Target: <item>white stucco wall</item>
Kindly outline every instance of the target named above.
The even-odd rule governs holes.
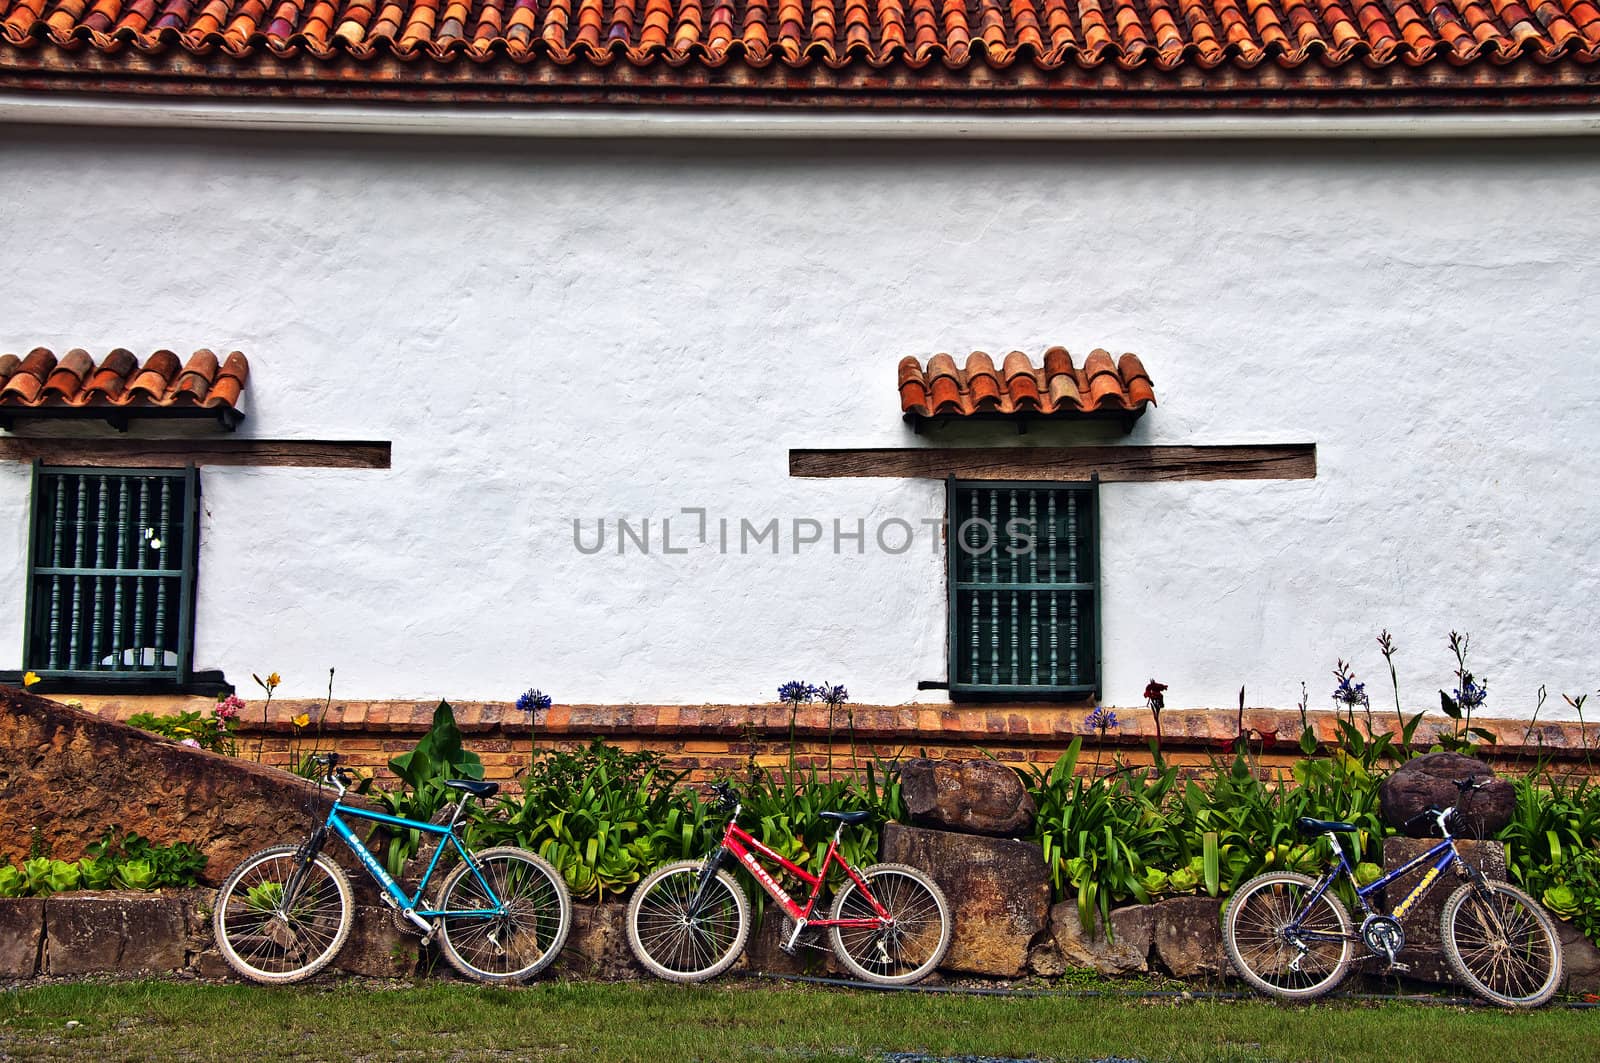
[[[894,367],[908,353],[1107,348],[1141,354],[1161,399],[1127,443],[1316,442],[1317,479],[1103,487],[1105,699],[1133,705],[1151,675],[1170,683],[1173,706],[1229,706],[1244,683],[1251,705],[1293,706],[1303,679],[1325,707],[1334,657],[1349,658],[1387,706],[1387,677],[1373,639],[1381,626],[1396,635],[1403,688],[1424,708],[1451,682],[1446,632],[1467,630],[1496,715],[1527,715],[1542,683],[1553,701],[1600,685],[1600,625],[1596,624],[1600,372],[1594,367],[1600,143],[993,145],[587,144],[66,131],[0,130],[0,349],[244,349],[252,363],[246,436],[394,440],[391,471],[206,468],[196,662],[247,684],[249,671],[280,670],[287,696],[317,695],[334,665],[341,697],[508,698],[534,684],[569,702],[767,700],[788,677],[844,682],[861,702],[939,701],[916,682],[944,678],[944,562],[925,536],[909,554],[784,554],[582,555],[572,545],[571,519],[662,517],[699,505],[716,518],[937,518],[944,488],[931,481],[789,479],[789,447],[1058,444],[1093,437],[1085,430],[964,430],[917,438],[900,422]],[[20,665],[28,472],[0,466],[0,668]]]

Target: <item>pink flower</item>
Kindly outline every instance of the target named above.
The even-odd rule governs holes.
[[[201,748],[200,743],[196,740],[192,738],[185,738],[180,741],[180,745],[186,746],[198,749]]]
[[[217,719],[225,721],[236,719],[245,707],[245,702],[236,695],[230,695],[218,702],[213,713]]]

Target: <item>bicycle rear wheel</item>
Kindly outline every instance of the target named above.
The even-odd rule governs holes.
[[[1332,990],[1345,976],[1351,964],[1353,948],[1352,922],[1343,905],[1329,889],[1308,904],[1317,882],[1309,876],[1290,872],[1272,872],[1249,880],[1229,899],[1222,935],[1228,956],[1241,977],[1258,991],[1285,1000],[1309,1000]]]
[[[859,979],[879,984],[902,985],[917,982],[935,969],[949,948],[952,930],[949,904],[939,886],[922,871],[902,864],[887,863],[870,866],[858,872],[867,885],[866,893],[852,880],[846,882],[837,895],[831,918],[880,920],[868,894],[886,910],[890,919],[871,927],[830,927],[833,948],[841,963]]]
[[[642,965],[658,978],[676,982],[695,982],[711,978],[735,963],[748,935],[750,923],[749,903],[742,889],[728,872],[720,871],[708,881],[698,908],[690,907],[700,883],[704,861],[686,860],[663,866],[650,874],[637,888],[628,906],[627,931],[630,947]]]
[[[285,845],[264,849],[244,859],[220,887],[213,915],[213,927],[218,948],[231,968],[245,978],[267,984],[293,983],[309,977],[330,963],[346,941],[353,921],[353,897],[347,875],[325,854],[319,853],[308,866],[292,898],[286,892],[298,864],[299,847]]]
[[[1557,932],[1550,918],[1527,893],[1502,881],[1487,879],[1461,886],[1446,899],[1441,916],[1441,934],[1446,960],[1465,985],[1487,1000],[1507,1007],[1532,1008],[1544,1003],[1554,995],[1561,982],[1562,956]]]
[[[569,934],[572,918],[572,903],[567,887],[554,867],[534,853],[515,847],[496,847],[473,854],[477,869],[465,861],[451,871],[440,890],[438,923],[441,949],[447,961],[463,975],[485,983],[517,982],[533,976],[554,961]],[[500,908],[495,915],[464,914]]]

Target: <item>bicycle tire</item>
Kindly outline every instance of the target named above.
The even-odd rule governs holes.
[[[293,912],[283,912],[283,888],[298,862],[299,846],[283,845],[263,849],[242,860],[219,889],[213,915],[213,929],[218,949],[232,970],[249,980],[265,984],[287,984],[307,979],[331,963],[346,942],[353,923],[354,902],[350,883],[344,871],[325,853],[319,853],[307,870],[308,879],[292,903]]]
[[[1562,956],[1558,933],[1551,919],[1531,896],[1514,886],[1499,880],[1485,879],[1480,883],[1465,883],[1446,899],[1441,914],[1441,938],[1448,965],[1467,987],[1485,999],[1505,1007],[1532,1008],[1549,1001],[1561,984]]]
[[[921,870],[903,864],[882,863],[858,871],[871,893],[890,914],[894,922],[876,929],[830,927],[832,949],[845,968],[864,981],[885,985],[907,985],[917,982],[936,969],[949,949],[953,932],[949,903],[939,886]],[[832,919],[863,919],[876,917],[876,911],[853,879],[843,885],[835,898]]]
[[[507,846],[483,850],[472,855],[478,871],[464,861],[451,871],[440,888],[438,909],[445,912],[484,909],[492,904],[478,877],[480,873],[507,910],[504,915],[494,917],[437,915],[441,951],[448,963],[465,976],[484,983],[508,983],[524,981],[550,965],[564,945],[572,925],[572,898],[561,876],[549,862],[529,850]]]
[[[1223,922],[1223,940],[1229,959],[1240,976],[1257,991],[1280,999],[1301,1001],[1313,999],[1330,991],[1342,981],[1352,966],[1354,946],[1351,917],[1330,888],[1317,898],[1313,909],[1305,909],[1305,899],[1317,882],[1312,877],[1292,872],[1270,872],[1248,880],[1231,896]],[[1306,929],[1340,935],[1338,943],[1325,941],[1303,949],[1284,937],[1284,929],[1297,914]],[[1315,961],[1312,970],[1300,969],[1309,956]]]
[[[635,891],[627,910],[627,940],[636,958],[652,975],[668,981],[684,983],[703,981],[727,970],[738,959],[749,934],[751,917],[748,898],[730,873],[720,869],[710,882],[700,911],[692,915],[687,908],[699,883],[705,861],[687,860],[664,865],[647,876]]]

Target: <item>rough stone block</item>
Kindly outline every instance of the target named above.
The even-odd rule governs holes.
[[[1452,821],[1452,833],[1471,838],[1490,838],[1510,821],[1516,802],[1515,788],[1506,780],[1495,778],[1493,769],[1483,761],[1451,752],[1435,752],[1409,760],[1389,776],[1380,786],[1380,799],[1383,818],[1388,825],[1413,837],[1426,838],[1436,827],[1430,818],[1414,824],[1410,821],[1428,807],[1457,807],[1457,814]],[[1487,785],[1464,795],[1455,784],[1468,779],[1487,780]]]
[[[1174,977],[1182,978],[1219,976],[1232,970],[1222,944],[1220,928],[1221,899],[1208,897],[1179,897],[1161,901],[1148,907],[1153,923],[1152,939],[1157,960]]]
[[[573,905],[573,925],[563,949],[550,969],[554,974],[600,980],[627,980],[645,977],[646,973],[636,960],[627,940],[626,923],[626,904],[620,901],[597,903],[578,903]]]
[[[396,925],[390,909],[380,905],[365,905],[357,903],[349,937],[332,965],[336,969],[350,973],[374,977],[410,977],[418,971],[421,950],[420,935],[403,932]]]
[[[174,895],[80,892],[53,896],[45,900],[45,971],[53,976],[76,975],[98,972],[169,972],[184,969],[186,959],[184,948],[186,926],[182,900]]]
[[[1097,912],[1092,930],[1085,932],[1075,901],[1064,901],[1052,907],[1050,914],[1052,936],[1065,964],[1071,967],[1091,967],[1102,973],[1116,975],[1142,973],[1147,971],[1154,930],[1152,906],[1138,905],[1112,910],[1110,921],[1110,935],[1106,933],[1105,923]]]
[[[1563,968],[1566,991],[1574,993],[1591,993],[1600,991],[1600,950],[1570,923],[1559,919],[1555,919],[1562,950]]]
[[[0,979],[31,979],[38,971],[44,932],[44,898],[7,898],[0,900]]]
[[[1011,978],[1026,971],[1031,946],[1048,922],[1050,896],[1048,878],[1040,846],[1028,842],[937,831],[891,824],[884,828],[881,846],[882,859],[924,869],[943,890],[952,908],[953,941],[942,966],[946,969]]]
[[[1424,981],[1454,983],[1455,979],[1441,950],[1440,922],[1444,901],[1463,882],[1448,871],[1435,879],[1429,890],[1402,918],[1402,928],[1406,936],[1406,946],[1396,958],[1410,968],[1406,977]],[[1503,850],[1501,843],[1458,840],[1457,845],[1464,859],[1478,868],[1488,877],[1503,880],[1507,877]],[[1391,837],[1384,840],[1384,866],[1386,871],[1397,868],[1427,852],[1439,840]],[[1383,906],[1386,911],[1402,901],[1432,867],[1431,861],[1384,888]],[[1368,955],[1363,945],[1358,950],[1357,956]],[[1359,923],[1359,913],[1352,912],[1352,917]]]

